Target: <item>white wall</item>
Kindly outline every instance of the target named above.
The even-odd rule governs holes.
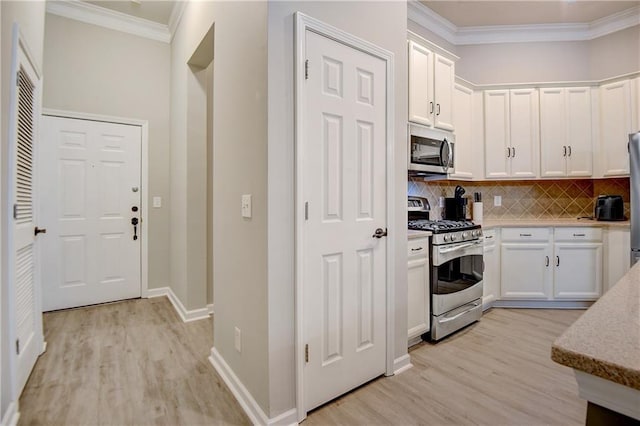
[[[267,2],[189,2],[172,43],[171,66],[171,113],[172,237],[187,228],[187,211],[181,207],[187,200],[188,177],[184,167],[188,164],[187,143],[187,80],[189,71],[187,62],[209,29],[214,23],[213,99],[213,239],[213,274],[215,309],[214,332],[214,347],[263,409],[268,408],[267,274]],[[172,268],[172,285],[175,291],[185,295],[189,304],[197,301],[187,294],[186,239],[172,238],[171,256]],[[253,218],[244,220],[240,214],[241,194],[253,194]],[[242,330],[242,354],[234,350],[234,326]]]
[[[169,141],[169,102],[170,48],[168,44],[72,20],[47,13],[45,27],[44,70],[45,74],[43,104],[45,108],[50,108],[147,120],[149,124],[149,199],[142,202],[146,204],[149,220],[148,250],[149,262],[149,288],[169,286],[169,207],[171,203],[169,165],[170,148]],[[162,196],[164,206],[159,209],[150,208],[152,196]]]
[[[393,254],[396,270],[395,282],[396,330],[395,355],[399,357],[407,353],[407,319],[406,198],[407,188],[406,165],[407,75],[406,25],[407,21],[406,2],[397,1],[381,2],[279,2],[269,2],[269,146],[268,150],[269,172],[269,239],[268,262],[269,284],[268,298],[269,326],[269,407],[267,414],[274,417],[295,406],[294,315],[294,128],[293,78],[294,12],[300,11],[369,41],[394,53],[395,57],[395,162],[396,222],[389,226],[399,230],[395,235],[391,234],[396,248]],[[219,307],[216,299],[216,314]]]
[[[17,23],[40,72],[42,72],[45,10],[45,3],[40,1],[28,2],[3,0],[0,4],[1,11],[0,40],[1,60],[0,69],[1,83],[0,108],[3,112],[0,124],[0,129],[6,132],[8,128],[8,117],[10,94],[11,67],[13,38],[12,33],[13,24]],[[9,283],[7,273],[7,254],[4,240],[2,240],[0,260],[0,311],[0,359],[1,363],[0,372],[0,421],[4,418],[10,403],[17,402],[18,395],[14,393],[10,379],[9,374],[15,366],[9,365],[9,350],[13,347],[8,340],[7,295]],[[8,134],[2,133],[0,138],[1,142],[0,159],[0,174],[2,178],[0,215],[1,229],[1,235],[7,235],[7,221],[6,212],[8,212],[7,185],[6,175],[7,171]]]

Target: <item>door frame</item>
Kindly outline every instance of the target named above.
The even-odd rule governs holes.
[[[295,116],[294,120],[295,204],[295,264],[294,286],[295,296],[295,370],[296,390],[295,398],[298,421],[302,421],[307,416],[304,401],[304,302],[302,291],[303,275],[303,251],[304,232],[303,227],[305,214],[303,192],[304,171],[301,166],[304,155],[305,106],[304,87],[305,81],[306,31],[310,31],[385,61],[386,67],[386,201],[387,228],[392,237],[386,239],[387,248],[386,257],[386,376],[394,375],[395,311],[395,266],[393,256],[395,251],[394,236],[396,235],[394,205],[395,196],[394,185],[395,174],[394,159],[395,141],[394,137],[395,123],[394,107],[395,103],[394,80],[394,54],[369,42],[300,12],[296,12],[294,20],[294,50],[294,108]]]
[[[54,109],[44,108],[41,115],[64,118],[111,123],[116,124],[137,126],[141,128],[141,166],[140,170],[141,180],[141,233],[143,237],[141,241],[140,275],[141,297],[146,298],[150,297],[148,286],[148,212],[152,205],[148,201],[148,120],[143,120],[111,116]]]

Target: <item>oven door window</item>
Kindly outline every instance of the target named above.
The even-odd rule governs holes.
[[[455,258],[439,266],[433,266],[434,270],[432,286],[434,294],[449,294],[464,290],[482,281],[483,271],[483,255],[467,255]]]

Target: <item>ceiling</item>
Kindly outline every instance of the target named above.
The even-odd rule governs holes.
[[[552,24],[563,23],[589,23],[633,7],[640,5],[640,1],[598,1],[582,0],[548,1],[461,1],[449,0],[447,1],[420,1],[426,6],[458,27],[506,25]]]
[[[126,0],[97,1],[85,0],[85,3],[89,3],[94,5],[112,10],[136,17],[148,20],[162,24],[168,25],[172,11],[177,1],[169,0],[141,0],[137,2]]]

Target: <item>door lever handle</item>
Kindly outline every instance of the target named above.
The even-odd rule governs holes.
[[[47,229],[45,228],[38,228],[37,225],[34,229],[34,235],[36,236],[41,233],[46,233],[47,231]]]
[[[138,218],[136,217],[135,217],[131,219],[131,224],[132,224],[134,228],[134,232],[133,239],[134,241],[138,239],[137,232],[137,226],[139,222]]]
[[[384,230],[381,228],[377,228],[372,236],[374,238],[381,238],[385,236],[387,236],[387,231],[386,227]]]

